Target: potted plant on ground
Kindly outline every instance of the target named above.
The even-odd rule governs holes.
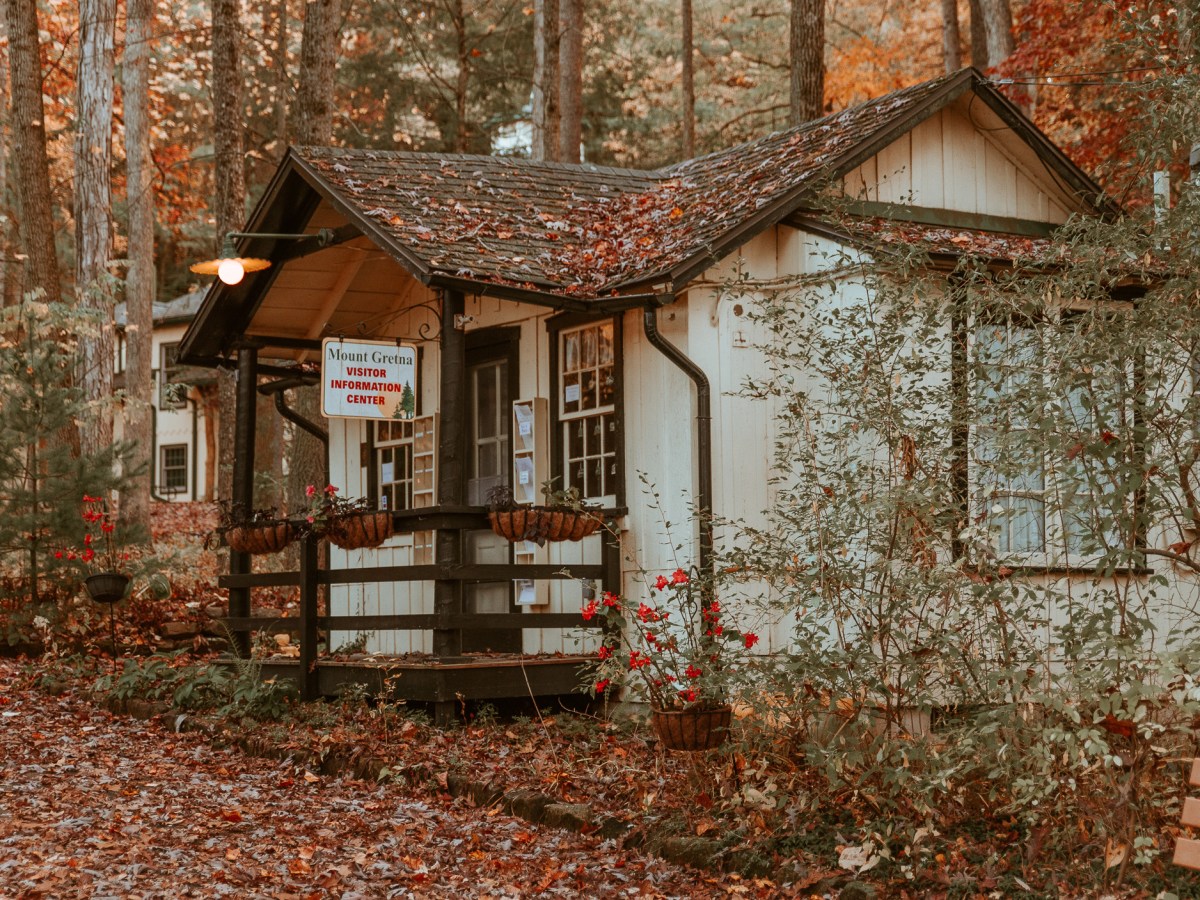
[[[639,678],[651,705],[652,723],[662,743],[669,749],[689,751],[713,749],[726,741],[731,715],[727,687],[732,673],[759,639],[756,634],[738,629],[727,622],[709,580],[698,580],[681,568],[668,575],[658,575],[649,585],[648,601],[633,602],[608,591],[598,600],[587,601],[581,611],[585,621],[600,615],[608,620],[604,641],[598,652],[592,693],[602,695],[629,673]]]
[[[306,489],[309,505],[306,517],[307,524],[317,533],[325,537],[333,544],[343,549],[362,549],[378,547],[394,533],[394,523],[392,512],[385,510],[377,510],[364,498],[346,498],[338,496],[338,488],[330,484],[321,490],[310,484]]]
[[[222,538],[233,551],[254,554],[276,553],[283,550],[299,536],[300,532],[295,523],[278,516],[274,509],[259,508],[247,512],[242,505],[219,502],[220,517],[218,527],[213,536]]]
[[[489,492],[487,499],[489,521],[494,532],[510,541],[534,540],[541,546],[547,541],[577,541],[594,533],[604,524],[599,509],[583,504],[577,488],[554,489],[553,479],[543,483],[541,491],[546,502],[542,505],[519,504],[515,502],[510,487],[500,486]]]

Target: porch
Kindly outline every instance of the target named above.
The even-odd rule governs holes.
[[[246,572],[221,576],[219,581],[241,608],[255,588],[296,587],[300,594],[298,617],[271,618],[232,614],[222,621],[244,652],[251,632],[296,634],[300,656],[294,659],[270,658],[262,662],[262,677],[288,678],[296,683],[303,701],[335,696],[352,684],[397,700],[432,703],[437,724],[449,724],[462,701],[544,697],[572,693],[578,689],[591,654],[471,654],[464,651],[464,635],[481,632],[506,632],[548,628],[600,630],[600,617],[586,622],[577,612],[464,613],[463,592],[470,585],[522,582],[582,582],[586,597],[619,583],[621,555],[612,517],[600,533],[600,552],[597,561],[566,567],[558,565],[440,563],[421,565],[332,568],[320,565],[319,538],[308,534],[300,540],[300,569],[286,572]],[[337,585],[377,585],[430,583],[443,601],[429,614],[321,615],[319,597]],[[376,655],[360,660],[334,659],[329,636],[338,631],[356,633],[388,631],[431,632],[434,654]],[[439,507],[393,512],[394,528],[399,535],[433,531],[450,542],[460,542],[464,533],[489,527],[485,511],[478,507]]]

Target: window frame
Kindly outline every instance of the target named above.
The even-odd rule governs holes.
[[[986,324],[985,314],[966,319],[960,314],[953,319],[954,337],[950,375],[958,384],[954,398],[964,416],[954,416],[960,424],[955,426],[951,439],[955,447],[952,475],[959,497],[960,513],[964,523],[990,511],[991,499],[982,493],[977,459],[978,429],[985,426],[975,392],[975,382],[980,364],[976,351],[978,330]],[[1042,479],[1041,548],[1001,551],[994,542],[992,547],[1001,561],[1023,568],[1049,571],[1096,570],[1104,554],[1085,554],[1071,548],[1074,537],[1067,520],[1069,483],[1066,470],[1070,460],[1062,464],[1048,460],[1043,450],[1040,468]],[[1124,361],[1129,397],[1127,406],[1121,417],[1133,433],[1139,433],[1142,405],[1138,400],[1144,385],[1144,359],[1136,357]],[[1009,327],[1024,325],[1034,329],[1053,318],[1060,326],[1095,310],[1095,305],[1068,304],[1037,318],[1032,318],[1006,313],[1001,317]],[[1145,546],[1145,524],[1138,519],[1142,491],[1132,498],[1135,529],[1132,550]],[[1038,331],[1039,351],[1038,366],[1043,380],[1047,378],[1050,352],[1045,332]],[[1115,300],[1099,306],[1115,310],[1128,310],[1129,301]],[[962,558],[964,549],[957,537],[954,542],[955,558]],[[1144,448],[1138,446],[1133,452],[1144,457]],[[1091,433],[1085,430],[1074,433],[1081,438]],[[1118,567],[1118,571],[1128,571],[1127,567]]]
[[[179,495],[188,495],[190,488],[189,460],[190,450],[188,443],[176,443],[159,445],[157,492],[170,500]],[[182,471],[183,483],[180,488],[173,488],[169,485],[167,475],[168,471]],[[166,456],[169,451],[183,451],[183,460],[181,465],[168,466]]]
[[[561,313],[548,319],[550,388],[549,397],[551,426],[549,471],[556,487],[565,486],[565,424],[573,419],[562,419],[562,375],[560,345],[565,332],[596,324],[611,323],[613,330],[613,401],[611,414],[615,423],[615,464],[616,468],[614,492],[598,498],[582,498],[591,501],[605,501],[608,508],[623,509],[626,497],[625,482],[625,429],[623,314]]]
[[[158,388],[158,409],[165,411],[174,411],[186,408],[187,404],[186,395],[178,400],[171,400],[168,395],[168,386],[174,383],[169,380],[171,373],[180,369],[177,363],[179,348],[182,342],[176,341],[162,343],[159,347]],[[173,350],[176,362],[168,365],[168,354]]]

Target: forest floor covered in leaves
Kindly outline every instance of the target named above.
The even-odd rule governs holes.
[[[258,759],[158,725],[108,713],[71,689],[54,698],[34,689],[28,670],[13,661],[0,661],[0,896],[7,897],[405,897],[601,896],[696,897],[775,894],[773,888],[701,873],[626,849],[597,837],[535,826],[492,809],[474,808],[445,794],[409,795],[401,786],[321,776],[293,763]]]
[[[671,753],[659,746],[648,723],[636,716],[554,702],[507,707],[464,704],[452,727],[434,728],[426,712],[390,696],[351,691],[337,700],[305,704],[260,681],[255,664],[213,665],[223,641],[209,619],[223,610],[223,598],[213,586],[216,556],[197,539],[214,525],[211,508],[201,504],[164,505],[154,524],[158,551],[173,552],[171,597],[130,599],[117,606],[118,674],[113,674],[106,610],[78,597],[63,600],[55,632],[32,630],[40,657],[0,661],[0,897],[431,897],[574,896],[875,898],[1200,896],[1197,878],[1168,863],[1174,823],[1159,832],[1160,859],[1115,885],[1094,852],[1076,856],[1045,847],[1048,831],[1031,830],[982,802],[944,804],[919,842],[890,831],[878,798],[849,784],[834,785],[764,719],[738,719],[727,747],[704,754]],[[546,803],[582,812],[575,823],[541,815]],[[280,593],[257,599],[286,616],[295,599]],[[108,711],[136,703],[149,721]],[[866,859],[872,842],[889,847],[890,859]]]

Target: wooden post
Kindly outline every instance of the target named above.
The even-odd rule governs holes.
[[[621,577],[621,551],[620,536],[615,520],[609,519],[600,532],[602,543],[601,549],[602,583],[602,590],[621,595],[623,588]],[[604,628],[604,638],[606,642],[619,637],[619,625],[606,620]]]
[[[233,466],[231,508],[235,515],[249,515],[253,508],[254,447],[256,426],[257,376],[257,347],[244,344],[237,348],[238,362],[236,392],[236,412]],[[243,618],[251,615],[251,599],[249,586],[229,589],[229,614],[231,618]],[[234,575],[249,574],[253,568],[250,554],[230,551],[230,573]],[[249,657],[250,641],[249,632],[238,632],[234,637],[234,651],[241,657]]]
[[[317,664],[318,650],[318,539],[313,534],[306,534],[301,540],[299,577],[300,583],[300,607],[299,612],[300,646],[298,682],[302,701],[316,700],[319,696],[319,684]]]
[[[464,310],[464,298],[461,292],[447,290],[442,293],[442,314],[440,340],[440,379],[437,475],[438,505],[445,507],[462,506],[465,466],[466,383],[465,366],[465,337],[459,324]],[[436,532],[436,564],[441,567],[455,567],[462,564],[463,538],[461,529],[442,528]],[[434,613],[440,616],[454,615],[462,612],[462,583],[456,580],[438,579],[434,586]],[[433,654],[439,658],[460,657],[462,650],[462,633],[460,629],[436,628],[433,632]],[[440,699],[435,705],[435,722],[440,725],[449,724],[454,718],[454,701]]]

